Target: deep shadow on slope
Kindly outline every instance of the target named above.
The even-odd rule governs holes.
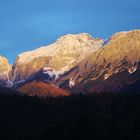
[[[9,95],[0,94],[0,139],[7,140],[48,140],[52,139],[57,140],[59,139],[64,140],[91,140],[100,140],[104,139],[111,140],[140,140],[140,94],[117,94],[105,93],[98,95],[97,94],[85,96],[81,95],[65,97],[40,99],[36,97],[31,97],[23,96],[25,97],[20,97],[16,95],[8,96]]]

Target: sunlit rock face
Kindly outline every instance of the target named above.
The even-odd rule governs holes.
[[[0,86],[7,87],[12,87],[13,83],[12,85],[11,76],[11,66],[8,62],[8,61],[5,57],[1,56],[0,57]]]
[[[92,38],[89,34],[83,33],[75,35],[71,34],[65,35],[61,37],[55,42],[51,45],[42,47],[35,50],[23,53],[17,56],[15,64],[13,66],[12,77],[13,75],[13,80],[15,83],[24,79],[26,79],[33,74],[38,72],[39,71],[43,68],[48,67],[53,70],[50,72],[49,70],[49,74],[53,75],[53,72],[58,75],[63,73],[67,71],[76,65],[92,53],[96,51],[101,47],[104,42],[102,39],[98,39]]]
[[[12,87],[18,89],[33,82],[41,82],[50,84],[71,91],[71,93],[84,93],[84,94],[96,92],[105,92],[107,91],[112,92],[116,92],[125,91],[126,88],[130,86],[134,89],[134,84],[138,85],[140,80],[140,30],[134,30],[132,31],[115,33],[111,38],[106,41],[96,38],[98,39],[93,38],[89,35],[84,33],[75,35],[71,34],[65,35],[61,37],[55,42],[51,45],[42,47],[32,51],[22,53],[18,55],[12,69],[6,58],[0,56],[0,86]]]
[[[123,87],[127,87],[127,86],[132,84],[138,80],[140,79],[140,30],[132,30],[134,31],[124,32],[120,32],[115,34],[108,40],[107,44],[95,52],[94,52],[83,61],[79,64],[66,73],[61,77],[57,80],[56,84],[62,88],[62,84],[65,88],[72,90],[74,92],[81,92],[86,93],[95,92],[114,91],[114,92],[118,91]],[[75,84],[71,85],[71,80],[73,84],[74,83]]]

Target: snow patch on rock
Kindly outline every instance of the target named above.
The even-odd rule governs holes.
[[[72,88],[75,84],[74,80],[72,79],[70,79],[69,82],[69,87]]]

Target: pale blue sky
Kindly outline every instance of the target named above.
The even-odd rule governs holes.
[[[21,52],[34,49],[40,46],[49,44],[53,42],[60,36],[69,33],[77,33],[86,32],[90,34],[94,37],[108,38],[115,32],[126,30],[136,29],[140,29],[140,1],[138,0],[77,0],[0,0],[0,53],[8,58],[11,64],[13,62],[17,54],[21,53]]]

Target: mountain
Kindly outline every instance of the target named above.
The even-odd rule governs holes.
[[[96,38],[92,38],[89,34],[83,33],[80,34],[75,34],[77,35],[71,34],[65,35],[61,37],[55,42],[51,45],[42,47],[32,51],[26,52],[23,53],[18,55],[12,69],[12,74],[13,80],[15,85],[19,83],[25,82],[31,76],[33,77],[37,73],[43,69],[44,73],[50,76],[50,78],[56,78],[61,74],[62,74],[70,69],[75,66],[92,53],[99,49],[103,44],[105,42],[101,39]]]
[[[67,72],[56,81],[56,85],[63,88],[71,90],[73,92],[91,93],[92,92],[106,92],[104,91],[113,92],[118,92],[123,88],[127,87],[136,82],[140,79],[140,30],[134,30],[132,31],[124,32],[120,32],[113,35],[108,41],[106,45],[90,55],[79,64],[72,68],[71,70]]]
[[[7,87],[11,87],[12,86],[11,77],[11,66],[8,62],[8,60],[4,57],[0,55],[0,86]]]
[[[63,89],[57,88],[56,86],[44,83],[45,82],[29,82],[31,83],[27,83],[19,88],[18,90],[17,88],[17,91],[23,94],[30,96],[35,96],[44,97],[49,96],[54,97],[63,96],[67,96],[70,94]]]
[[[140,85],[139,87],[140,80],[140,30],[131,30],[133,31],[121,32],[116,33],[106,41],[98,38],[93,38],[88,34],[84,33],[73,35],[75,34],[70,34],[60,37],[57,41],[52,44],[48,46],[41,47],[35,50],[23,53],[18,55],[15,62],[12,67],[9,63],[7,59],[1,56],[0,59],[0,85],[4,87],[11,87],[23,93],[31,96],[32,95],[49,96],[47,95],[57,96],[55,92],[61,95],[65,92],[68,95],[67,91],[74,93],[80,93],[87,94],[97,92],[97,93],[104,92],[120,92],[122,93],[132,91],[140,92]],[[62,88],[66,89],[62,92]]]

